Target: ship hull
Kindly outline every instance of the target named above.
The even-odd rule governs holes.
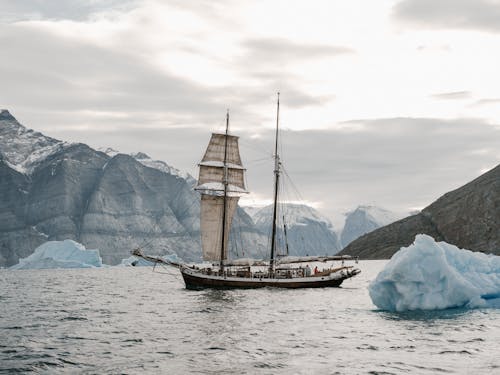
[[[191,269],[183,267],[181,272],[187,289],[193,289],[197,290],[202,289],[250,289],[270,287],[275,288],[285,288],[289,289],[312,288],[339,287],[343,281],[356,275],[361,271],[355,270],[334,274],[327,276],[295,278],[286,279],[260,278],[227,277],[202,274]]]

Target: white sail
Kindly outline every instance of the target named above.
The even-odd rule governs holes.
[[[224,197],[202,194],[201,199],[201,235],[203,255],[203,259],[207,261],[221,261],[222,234],[222,219],[223,213]],[[239,197],[226,197],[226,217],[224,249],[223,248],[222,260],[227,260],[227,248],[232,219],[234,213],[236,208]]]
[[[206,151],[204,156],[200,164],[202,165],[205,163],[216,162],[220,162],[221,167],[225,159],[225,155],[226,135],[224,134],[213,133]],[[228,166],[233,165],[241,167],[242,165],[239,151],[238,142],[239,137],[231,135],[227,135],[227,149],[226,162]]]
[[[197,190],[213,190],[215,191],[224,190],[223,184],[224,176],[224,168],[222,167],[206,166],[200,163],[200,169]],[[245,192],[244,173],[244,169],[227,168],[227,174],[228,192]]]
[[[238,137],[229,135],[213,133],[204,156],[200,164],[198,183],[195,189],[201,193],[201,221],[200,225],[203,254],[203,259],[209,261],[219,261],[227,259],[227,248],[232,219],[241,193],[245,193],[244,170],[241,161],[238,144]],[[224,249],[222,249],[222,225],[224,213],[224,190],[226,190],[226,205],[224,239]]]

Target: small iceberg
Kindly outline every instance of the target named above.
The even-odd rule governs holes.
[[[134,266],[138,267],[143,266],[154,266],[154,263],[144,259],[143,259],[133,255],[129,257],[122,260],[120,264],[117,266]],[[160,258],[168,262],[174,262],[172,263],[182,264],[183,260],[176,255],[178,254],[172,253],[174,254],[163,255],[165,256],[160,256]]]
[[[459,248],[445,242],[436,242],[432,237],[420,234],[416,236],[414,243],[408,247],[400,249],[390,260],[369,286],[369,293],[373,303],[380,309],[399,312],[413,310],[433,310],[460,307],[474,308],[479,307],[500,307],[500,256],[489,255]]]
[[[9,268],[12,269],[43,269],[66,268],[89,268],[102,267],[102,260],[98,250],[92,250],[86,249],[83,245],[71,240],[65,240],[63,241],[49,241],[36,248],[33,254],[25,258],[20,259],[19,263]]]
[[[155,264],[144,259],[142,259],[132,255],[132,256],[122,260],[121,263],[117,266],[152,266]]]

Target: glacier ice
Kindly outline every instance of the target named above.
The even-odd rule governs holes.
[[[12,269],[41,269],[64,268],[87,268],[102,267],[102,260],[98,250],[94,250],[86,249],[83,245],[71,240],[65,240],[63,241],[49,241],[36,248],[33,254],[25,258],[20,259],[19,263],[9,268]]]
[[[500,256],[488,255],[458,248],[445,242],[436,242],[432,237],[420,234],[416,236],[414,243],[408,247],[400,249],[385,266],[369,286],[369,293],[373,303],[381,309],[391,311],[426,310],[443,309],[457,307],[500,307]]]

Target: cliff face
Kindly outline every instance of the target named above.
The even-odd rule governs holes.
[[[462,248],[500,255],[500,165],[499,165],[466,185],[444,195],[419,213],[378,229],[359,238],[342,250],[341,254],[348,254],[364,258],[379,259],[389,258],[403,246],[407,246],[412,243],[417,234],[427,234],[439,241],[445,241]]]
[[[49,240],[71,239],[80,242],[88,248],[99,248],[105,264],[115,264],[130,256],[130,252],[134,247],[143,246],[149,254],[164,254],[175,253],[187,261],[198,261],[201,257],[199,238],[199,196],[193,189],[193,179],[189,176],[184,177],[164,163],[152,161],[143,154],[132,156],[117,153],[111,156],[82,144],[70,144],[53,139],[28,129],[20,124],[5,110],[0,115],[0,266],[10,266],[17,263],[19,258],[29,256],[37,246]],[[267,243],[265,237],[258,232],[250,218],[240,209],[232,223],[239,226],[231,240],[231,253],[241,255],[245,247],[247,257],[262,254]]]

